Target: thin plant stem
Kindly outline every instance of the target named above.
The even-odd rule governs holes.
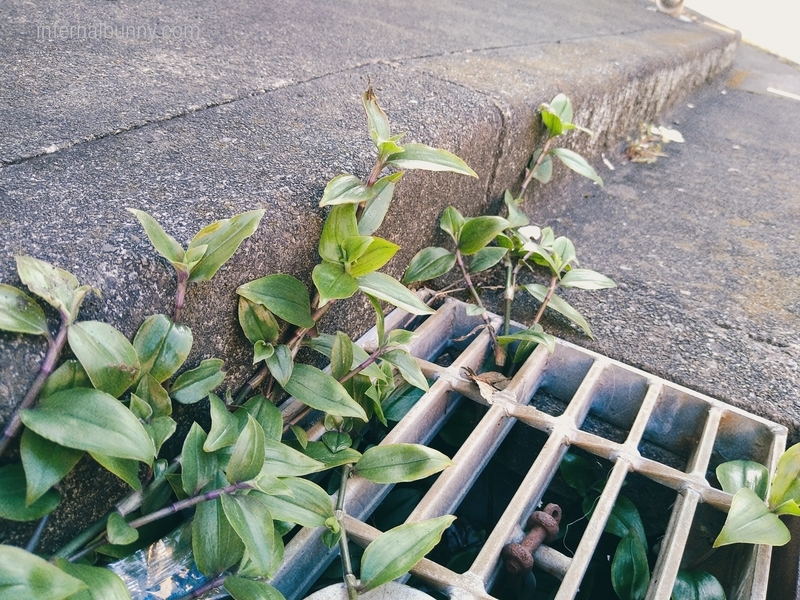
[[[557,275],[553,275],[546,295],[533,321],[533,325],[538,324],[548,304],[558,285],[559,280]]]
[[[185,300],[188,284],[189,273],[184,271],[178,270],[177,273],[177,286],[175,300],[175,305],[173,319],[173,323],[178,323],[180,318],[181,312],[185,304]]]
[[[375,362],[386,350],[383,346],[376,350],[366,359],[360,364],[339,379],[339,383],[345,383],[357,375],[366,368]]]
[[[542,151],[532,167],[527,172],[519,191],[518,198],[522,198],[523,197],[528,186],[534,178],[534,174],[544,159],[554,138],[549,137],[545,142],[542,148]]]
[[[55,339],[48,339],[49,348],[36,378],[23,399],[14,412],[0,439],[0,457],[6,451],[9,445],[18,433],[22,425],[20,414],[22,410],[29,408],[34,404],[47,378],[53,372],[67,340],[68,326],[71,318],[62,313],[62,323]]]
[[[214,589],[224,585],[225,580],[227,579],[227,575],[222,575],[215,578],[186,595],[182,596],[179,600],[193,600],[201,597],[206,593]]]
[[[345,501],[347,482],[354,467],[354,464],[347,464],[343,466],[342,470],[335,514],[340,530],[339,545],[345,584],[347,588],[348,596],[348,600],[357,600],[358,595],[357,582],[353,570],[344,520],[345,520]]]
[[[504,309],[503,330],[503,335],[509,335],[510,331],[511,311],[515,293],[515,273],[512,262],[509,258],[506,265],[506,278],[504,294]]]
[[[41,537],[46,527],[50,515],[46,515],[41,518],[34,532],[25,548],[25,550],[33,554],[41,539]]]

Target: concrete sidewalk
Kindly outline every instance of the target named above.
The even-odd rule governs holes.
[[[655,13],[647,0],[551,0],[540,2],[319,2],[308,0],[247,3],[230,0],[212,2],[131,0],[97,3],[86,0],[37,6],[22,0],[5,0],[0,11],[0,107],[0,281],[17,285],[13,255],[30,254],[69,270],[104,294],[87,302],[81,318],[109,320],[130,337],[147,314],[170,311],[174,286],[172,269],[158,258],[126,206],[146,210],[184,244],[206,223],[261,206],[268,211],[259,229],[210,284],[191,286],[184,315],[197,340],[188,364],[213,355],[225,358],[228,387],[237,388],[251,371],[251,350],[235,322],[235,288],[268,273],[288,272],[309,281],[324,212],[317,205],[327,180],[343,171],[365,176],[373,161],[359,98],[370,81],[397,131],[408,131],[410,140],[444,147],[462,156],[480,176],[479,181],[447,174],[409,173],[397,189],[393,210],[380,233],[403,247],[388,270],[396,275],[419,248],[435,240],[438,215],[450,203],[469,216],[497,206],[503,190],[516,186],[541,130],[535,108],[561,91],[572,97],[578,122],[596,131],[596,139],[576,138],[574,148],[597,160],[642,121],[650,120],[730,66],[738,39],[735,34]],[[14,335],[0,334],[0,423],[5,421],[34,376],[44,347]],[[326,328],[358,333],[366,327],[365,307],[349,305],[332,312]],[[75,487],[69,509],[59,509],[59,532],[65,537],[92,516],[80,510],[81,492]],[[529,206],[556,207],[575,179],[561,174]],[[109,480],[109,498],[120,490]],[[79,487],[77,474],[67,484]]]

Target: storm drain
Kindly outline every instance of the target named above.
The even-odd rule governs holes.
[[[455,464],[441,473],[408,518],[409,523],[455,512],[514,426],[546,440],[531,450],[537,456],[466,572],[457,573],[426,558],[417,565],[412,574],[451,599],[491,599],[490,591],[502,570],[502,547],[524,537],[523,527],[531,513],[536,510],[568,450],[573,447],[610,465],[610,472],[582,536],[571,557],[543,545],[534,554],[535,566],[560,579],[555,600],[575,598],[623,484],[635,477],[645,477],[672,494],[671,512],[646,595],[647,600],[668,600],[687,545],[696,546],[704,510],[725,515],[732,497],[709,484],[716,465],[727,460],[744,459],[762,462],[772,471],[785,447],[787,430],[782,426],[561,340],[552,354],[540,345],[517,372],[508,386],[485,397],[465,375],[465,367],[479,373],[491,349],[489,334],[480,328],[481,318],[467,316],[464,303],[448,299],[440,309],[417,328],[418,335],[409,349],[434,384],[381,443],[429,443],[460,404],[478,403],[489,407],[452,459]],[[283,565],[272,583],[290,600],[301,598],[337,554],[323,546],[320,530],[303,529],[287,544]],[[730,600],[766,599],[771,547],[739,545],[726,558],[732,578],[724,584]],[[348,536],[363,547],[381,533],[366,522],[388,493],[391,488],[354,477],[348,487]],[[458,356],[448,367],[430,363],[461,339]],[[290,401],[283,409],[286,421],[294,419],[303,407]],[[407,315],[397,310],[387,318],[387,327],[397,327]],[[374,331],[359,340],[362,345],[374,344]],[[313,439],[324,431],[318,423],[308,432]]]

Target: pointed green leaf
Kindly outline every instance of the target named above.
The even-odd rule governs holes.
[[[412,283],[434,279],[447,273],[456,265],[456,255],[444,248],[438,247],[429,247],[421,250],[413,257],[402,279],[402,283],[407,285]]]
[[[368,187],[361,180],[355,176],[350,174],[341,174],[330,180],[325,189],[319,206],[330,206],[346,204],[358,204],[367,202],[375,197],[377,193],[374,187]]]
[[[647,542],[643,523],[640,515],[634,504],[626,496],[619,496],[616,501],[605,527],[605,531],[622,538],[631,533],[637,536],[643,548],[646,548]]]
[[[417,444],[392,444],[372,447],[365,452],[354,469],[354,473],[376,483],[395,483],[413,481],[424,478],[436,473],[453,464],[447,456],[433,449]]]
[[[264,395],[260,394],[248,400],[243,406],[243,409],[257,420],[261,427],[266,437],[273,440],[280,440],[282,434],[283,422],[281,411],[268,399]]]
[[[334,263],[342,263],[346,259],[344,247],[347,240],[359,236],[356,215],[356,206],[352,204],[333,206],[324,223],[318,246],[318,253],[323,260]]]
[[[118,458],[95,452],[89,452],[93,459],[106,469],[121,479],[138,492],[142,489],[141,483],[138,477],[139,465],[136,460]]]
[[[361,235],[372,235],[382,224],[391,202],[396,184],[402,177],[404,172],[400,171],[386,176],[378,180],[373,187],[377,191],[377,195],[366,203],[365,207],[358,222],[358,233]]]
[[[376,147],[384,140],[388,140],[391,136],[390,124],[386,115],[377,102],[377,99],[370,85],[362,96],[362,102],[367,118],[369,132]]]
[[[275,318],[267,308],[260,304],[253,302],[240,295],[238,305],[238,319],[244,333],[248,340],[254,344],[261,340],[271,343],[277,342],[279,334],[279,326]]]
[[[773,480],[769,497],[769,506],[775,507],[784,503],[787,501],[792,500],[796,503],[800,504],[800,444],[795,444],[783,453],[778,462]]]
[[[320,295],[319,305],[323,306],[332,300],[350,298],[358,289],[358,284],[351,274],[346,273],[340,264],[325,261],[315,266],[312,273],[312,280]]]
[[[559,158],[564,165],[579,174],[597,183],[602,187],[603,185],[603,180],[589,164],[586,159],[576,152],[566,148],[555,148],[549,152]]]
[[[192,404],[205,398],[223,382],[226,373],[222,371],[223,361],[219,359],[207,359],[202,361],[198,367],[184,372],[176,379],[170,390],[170,396],[178,402],[184,404]]]
[[[541,183],[546,184],[552,179],[553,164],[551,156],[548,153],[534,169],[532,176]],[[537,154],[542,152],[539,150],[534,155],[534,162],[536,158],[538,158]]]
[[[111,544],[120,545],[125,545],[133,543],[138,539],[139,535],[138,531],[129,525],[121,514],[112,511],[108,518],[106,527],[108,540]]]
[[[272,344],[267,343],[262,340],[258,340],[254,345],[254,351],[253,364],[257,364],[259,362],[267,360],[273,356],[275,350]]]
[[[301,448],[301,452],[305,450],[309,442],[307,432],[303,428],[298,425],[291,425],[290,428],[291,431],[295,436],[297,442]]]
[[[467,219],[462,228],[458,244],[458,249],[465,255],[470,255],[476,253],[483,248],[505,229],[509,227],[508,221],[501,217],[495,216],[482,216],[474,218]]]
[[[177,428],[177,422],[168,416],[162,416],[150,419],[149,423],[145,423],[144,427],[153,441],[155,448],[156,457],[157,456],[164,442],[170,438],[175,432]]]
[[[734,543],[762,544],[776,546],[782,546],[790,540],[790,533],[786,526],[781,522],[778,516],[772,513],[764,502],[750,488],[742,488],[734,495],[727,519],[720,533],[713,544],[714,548]]]
[[[207,226],[195,235],[188,247],[189,252],[195,247],[207,246],[202,258],[198,263],[191,268],[189,282],[200,282],[210,280],[219,269],[236,251],[244,240],[252,235],[256,230],[265,212],[264,208],[239,214],[231,218],[218,221]]]
[[[135,215],[141,224],[154,247],[158,253],[172,263],[180,263],[184,261],[184,249],[174,238],[166,233],[157,221],[146,212],[130,208],[125,209]]]
[[[86,294],[93,289],[89,286],[81,286],[76,277],[68,272],[57,268],[49,263],[27,256],[15,256],[18,274],[21,280],[29,289],[33,293],[41,298],[60,311],[63,315],[67,316],[70,323],[76,319],[80,307]]]
[[[328,448],[334,454],[342,451],[352,446],[352,439],[349,434],[338,431],[327,431],[322,436],[321,440]]]
[[[492,246],[483,248],[474,254],[469,264],[469,273],[475,273],[483,271],[493,267],[501,261],[509,251],[505,248]]]
[[[451,514],[433,519],[401,525],[382,534],[367,547],[361,560],[361,576],[362,590],[367,591],[389,582],[406,573],[429,552],[439,541],[443,532],[456,519]]]
[[[646,554],[646,550],[637,534],[632,532],[624,536],[617,547],[611,569],[612,585],[620,600],[642,600],[646,594],[650,579],[650,572]]]
[[[285,345],[279,345],[275,347],[274,354],[266,359],[266,363],[272,375],[279,384],[284,388],[291,377],[294,366],[291,350]]]
[[[26,484],[25,473],[22,465],[17,463],[4,466],[0,470],[0,518],[16,521],[30,521],[38,519],[52,512],[58,505],[60,501],[60,494],[54,490],[45,491],[37,500],[30,504],[26,505]]]
[[[525,212],[521,209],[519,204],[510,192],[507,189],[504,194],[504,202],[506,206],[508,215],[507,218],[510,227],[516,228],[525,226],[529,224],[529,220]]]
[[[192,426],[184,442],[181,454],[181,479],[182,487],[187,496],[193,496],[210,481],[213,479],[217,466],[217,461],[213,454],[207,453],[202,449],[208,436],[196,422]]]
[[[547,306],[566,317],[580,327],[586,335],[593,339],[593,335],[590,327],[588,323],[582,315],[568,303],[559,296],[553,293]],[[540,284],[528,284],[521,286],[533,296],[542,303],[547,294],[547,288]]]
[[[737,460],[720,464],[716,469],[716,475],[724,491],[730,494],[735,494],[741,489],[746,487],[754,491],[760,499],[765,500],[769,479],[769,473],[766,467],[756,462],[743,460]]]
[[[359,289],[363,292],[393,305],[412,314],[419,315],[433,314],[434,311],[423,302],[418,297],[399,282],[390,276],[379,272],[374,272],[357,278]]]
[[[415,143],[404,143],[402,151],[389,156],[387,160],[388,164],[403,170],[419,169],[423,170],[453,172],[478,178],[477,174],[461,159],[454,154],[445,150]]]
[[[244,544],[239,536],[230,524],[224,512],[220,498],[200,503],[197,507],[192,524],[192,547],[195,561],[199,570],[205,575],[211,577],[221,573],[238,562],[244,553]]]
[[[147,374],[140,379],[134,395],[148,404],[152,410],[151,418],[165,417],[171,415],[172,411],[172,404],[168,393],[160,383],[149,374]]]
[[[340,449],[334,453],[326,444],[321,441],[308,441],[304,449],[302,450],[304,454],[318,462],[323,464],[326,470],[346,464],[356,463],[363,455],[350,447]],[[300,444],[295,442],[291,442],[296,449],[301,448]]]
[[[465,219],[457,209],[449,205],[443,212],[440,222],[440,228],[451,236],[456,243],[459,241],[462,229],[465,223]]]
[[[350,274],[354,277],[362,276],[372,272],[384,266],[396,253],[400,249],[397,245],[381,238],[373,238],[366,250],[350,267]]]
[[[214,394],[209,394],[209,404],[211,419],[211,427],[206,440],[203,446],[203,450],[208,453],[230,446],[236,443],[238,435],[238,423],[236,417],[230,412],[225,404],[219,397]]]
[[[264,443],[265,451],[265,460],[260,474],[275,477],[282,477],[301,476],[320,471],[325,469],[325,465],[286,445],[276,440],[266,438]]]
[[[674,584],[671,596],[671,600],[727,600],[723,587],[715,577],[709,573],[701,571],[688,571],[682,569],[678,571]]]
[[[349,337],[342,332],[337,332],[335,336],[335,340],[332,348],[330,370],[331,368],[331,374],[335,379],[339,380],[350,371],[353,363],[353,344]]]
[[[131,600],[131,596],[125,584],[117,574],[105,568],[81,564],[74,564],[60,558],[56,562],[58,567],[68,574],[84,582],[89,588],[69,597],[69,600]]]
[[[333,505],[330,498],[322,488],[313,482],[295,477],[290,477],[283,480],[291,492],[292,496],[266,496],[262,497],[274,520],[286,521],[308,527],[323,527],[327,519],[334,516]]]
[[[591,463],[581,456],[568,452],[563,458],[559,468],[559,473],[567,484],[578,492],[578,496],[585,497],[590,489],[597,480],[597,478],[593,471]]]
[[[532,328],[515,332],[508,335],[498,336],[498,342],[502,345],[508,344],[514,341],[518,341],[539,344],[543,344],[552,353],[555,349],[555,340],[553,336],[544,332],[542,328],[537,324]]]
[[[87,585],[81,580],[69,575],[61,569],[38,557],[19,548],[0,544],[0,592],[4,600],[62,600],[87,589]]]
[[[161,314],[149,316],[143,323],[134,338],[133,345],[140,362],[142,373],[149,373],[159,384],[172,376],[182,365],[190,352],[193,342],[193,337],[190,329],[182,324],[174,324],[169,317]]]
[[[375,238],[371,236],[354,235],[343,240],[341,248],[343,258],[341,263],[352,263],[364,255],[368,248],[373,242]]]
[[[138,378],[140,373],[140,364],[135,349],[122,333],[109,324],[96,321],[89,321],[70,325],[68,331],[68,339],[70,347],[86,371],[95,388],[106,392],[116,398],[126,391]]]
[[[0,329],[13,332],[37,335],[48,335],[49,331],[43,310],[31,297],[15,287],[0,283]]]
[[[569,288],[575,288],[587,290],[593,290],[611,288],[616,287],[615,282],[609,278],[592,270],[579,268],[577,269],[572,269],[563,276],[560,283],[562,287]]]
[[[56,393],[40,402],[38,408],[22,411],[21,417],[24,424],[42,437],[67,447],[136,460],[152,465],[154,450],[152,441],[136,417],[116,399],[102,391],[84,388],[76,388]]]
[[[261,470],[265,459],[265,438],[263,430],[256,419],[248,414],[248,421],[235,443],[225,472],[227,480],[232,484],[250,480],[256,477]]]
[[[152,415],[153,411],[152,407],[145,401],[139,397],[133,392],[130,397],[129,410],[139,419],[144,422],[148,421]]]
[[[380,358],[390,363],[396,367],[405,381],[418,388],[426,391],[429,389],[428,383],[417,362],[407,351],[400,349],[394,349],[383,353]]]
[[[309,328],[315,326],[310,311],[310,301],[306,287],[296,278],[283,274],[274,274],[247,283],[237,289],[238,294],[252,301],[263,305],[281,319],[299,327]]]
[[[29,429],[24,429],[20,440],[20,452],[25,474],[27,492],[26,490],[25,505],[30,506],[71,471],[83,455],[83,451],[75,450],[61,446],[38,435]]]
[[[286,600],[280,592],[270,585],[264,582],[237,577],[230,576],[225,579],[224,585],[225,589],[231,596],[235,600]]]
[[[326,356],[330,359],[332,356],[332,348],[334,343],[335,337],[329,334],[321,334],[314,338],[304,340],[304,345],[309,347]],[[354,369],[368,359],[369,355],[361,347],[352,342],[353,362],[349,370]],[[373,363],[363,370],[362,374],[369,377],[382,377],[382,373],[377,364]]]
[[[85,370],[77,360],[71,359],[61,364],[47,379],[40,393],[40,398],[45,398],[57,392],[78,387],[92,388],[92,384]]]
[[[355,417],[367,421],[367,417],[362,407],[351,398],[343,386],[329,375],[310,365],[296,364],[289,379],[284,387],[286,391],[300,401],[313,408],[334,415]]]
[[[266,505],[261,499],[263,495],[255,492],[248,495],[225,495],[221,496],[223,510],[230,524],[242,540],[255,569],[260,577],[266,577],[274,574],[279,565],[273,564],[275,539],[276,537],[272,518]]]

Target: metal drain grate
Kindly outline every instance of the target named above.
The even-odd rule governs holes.
[[[516,422],[547,435],[547,439],[496,526],[492,530],[470,568],[460,575],[426,558],[412,572],[453,599],[492,599],[489,591],[502,567],[500,555],[504,545],[523,538],[522,526],[539,503],[570,445],[613,463],[608,480],[572,558],[544,546],[534,555],[538,563],[562,580],[555,600],[574,599],[624,481],[633,472],[675,491],[675,500],[647,594],[647,600],[668,600],[701,503],[726,511],[732,496],[710,486],[706,477],[714,462],[736,459],[757,460],[773,471],[786,442],[787,430],[782,426],[560,340],[553,355],[540,345],[523,365],[505,390],[495,393],[490,404],[482,398],[474,384],[463,378],[463,366],[478,371],[491,348],[487,332],[476,334],[449,368],[428,363],[482,322],[479,317],[467,317],[463,303],[450,299],[421,325],[410,349],[434,384],[382,443],[429,443],[460,402],[477,402],[490,407],[453,458],[455,465],[442,472],[407,521],[426,519],[454,512]],[[272,583],[290,600],[301,598],[336,554],[321,543],[321,530],[302,529],[287,546],[283,565]],[[734,554],[736,580],[728,584],[730,600],[766,599],[771,547],[738,546]],[[348,488],[348,497],[358,497],[358,503],[348,503],[348,532],[352,540],[365,546],[381,532],[364,523],[391,488],[354,477]],[[542,410],[530,404],[538,392],[559,402]],[[685,457],[685,466],[661,459],[651,448],[661,449],[670,456]],[[288,422],[303,408],[291,401],[282,408]],[[387,318],[387,327],[396,327],[406,315],[397,310]],[[619,433],[605,436],[603,427],[586,427],[592,419]],[[363,346],[374,342],[374,331],[359,340]],[[323,433],[319,423],[308,432],[313,439]]]

